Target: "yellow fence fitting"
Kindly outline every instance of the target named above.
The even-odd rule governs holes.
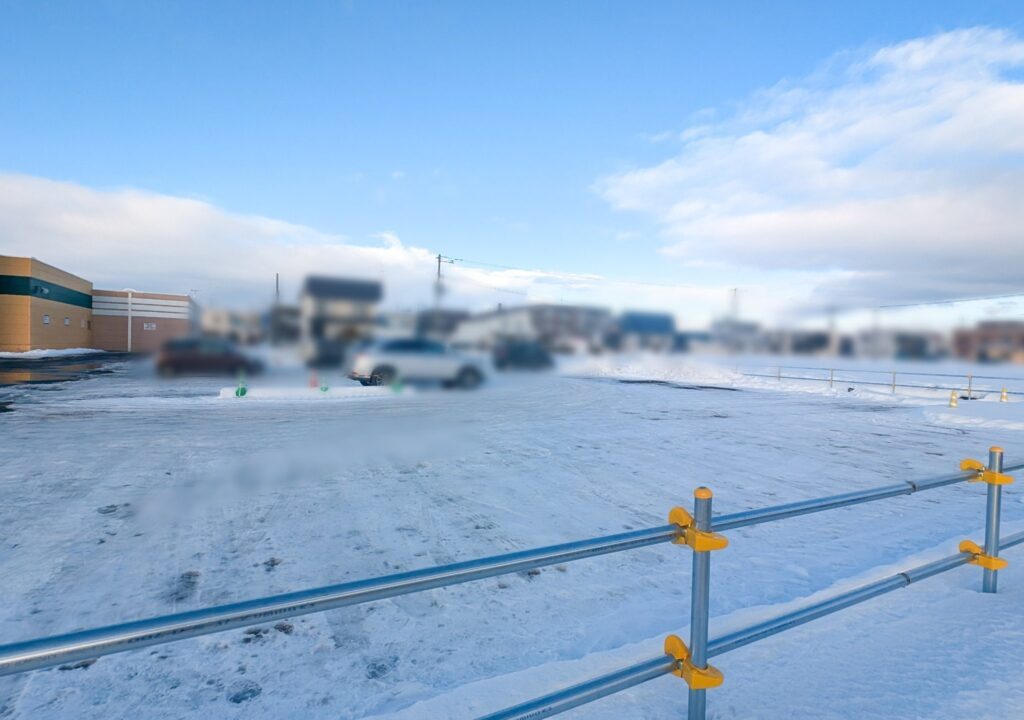
[[[673,674],[684,679],[691,690],[704,690],[720,686],[724,681],[724,676],[718,669],[710,665],[703,669],[694,667],[690,659],[690,653],[684,641],[676,635],[670,635],[665,638],[664,647],[665,653],[676,660],[676,665]]]
[[[1014,477],[988,469],[984,464],[977,460],[968,458],[960,462],[960,471],[972,471],[976,472],[976,477],[969,480],[969,482],[984,482],[991,485],[1008,485],[1014,483]]]
[[[723,535],[711,532],[699,531],[694,525],[692,515],[682,507],[674,507],[670,511],[668,520],[670,524],[674,524],[682,528],[683,532],[673,540],[673,543],[688,545],[696,552],[706,552],[724,549],[728,544],[728,539]]]
[[[964,553],[971,553],[973,556],[969,563],[977,565],[985,569],[995,571],[1003,569],[1008,566],[1008,561],[1002,558],[986,555],[981,547],[971,540],[964,540],[959,545],[959,552]]]
[[[958,400],[957,393],[955,390],[951,391],[950,396],[949,403],[949,407],[953,408],[958,407]]]
[[[1008,392],[1007,390],[1004,386],[1001,391],[1000,400],[1000,402],[1008,402]]]

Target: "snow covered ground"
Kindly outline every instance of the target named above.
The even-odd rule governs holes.
[[[22,360],[35,359],[46,359],[98,354],[102,354],[105,351],[88,348],[71,348],[69,349],[41,349],[19,352],[0,352],[0,359],[18,359]]]
[[[1,643],[664,523],[671,505],[690,504],[694,486],[710,484],[721,513],[952,472],[962,457],[984,457],[990,444],[1004,445],[1009,462],[1024,457],[1024,403],[999,403],[992,397],[947,408],[945,397],[752,378],[673,357],[583,360],[560,375],[502,378],[477,392],[382,391],[328,378],[330,393],[308,389],[302,371],[284,368],[249,383],[251,395],[237,399],[224,380],[158,381],[138,365],[120,362],[83,381],[0,389],[0,477],[4,602],[0,607]],[[0,718],[369,718],[397,720],[474,717],[657,654],[665,633],[687,634],[690,550],[660,546],[300,618],[99,659],[90,666],[0,678]],[[996,596],[979,593],[981,570],[968,566],[715,659],[726,684],[708,694],[712,718],[1003,718],[1024,716],[1024,548],[1014,548]],[[735,531],[713,561],[711,635],[716,635],[839,590],[954,552],[960,538],[982,538],[985,488],[971,484]],[[685,713],[686,688],[680,679],[662,678],[564,715],[577,718],[679,718]],[[1024,497],[1016,484],[1005,492],[1004,532],[1024,529]]]

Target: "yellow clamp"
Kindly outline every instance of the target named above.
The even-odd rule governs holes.
[[[706,552],[724,549],[728,544],[728,540],[725,536],[712,532],[700,531],[695,527],[692,515],[682,507],[673,507],[670,511],[668,519],[670,524],[675,524],[683,529],[683,533],[672,541],[676,544],[684,544],[689,546],[696,552]]]
[[[664,652],[675,659],[676,665],[673,674],[684,679],[691,690],[703,690],[720,686],[724,681],[724,676],[718,669],[710,665],[703,669],[695,667],[690,660],[690,652],[683,640],[675,635],[668,635],[664,642]]]
[[[976,477],[970,480],[970,482],[984,482],[991,485],[1008,485],[1014,482],[1014,478],[1012,476],[987,469],[985,465],[978,460],[968,458],[960,462],[960,471],[972,471],[976,472]]]
[[[964,540],[959,545],[959,552],[964,553],[971,553],[973,556],[969,563],[977,565],[985,569],[995,571],[1003,569],[1008,566],[1008,561],[1002,558],[986,555],[981,547],[971,540]]]

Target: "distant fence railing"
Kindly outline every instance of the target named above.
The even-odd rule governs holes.
[[[1024,377],[1011,377],[986,375],[922,372],[907,370],[876,370],[849,368],[772,365],[735,365],[736,371],[743,376],[784,380],[794,380],[827,383],[832,387],[839,384],[877,386],[890,388],[893,394],[899,388],[948,391],[966,394],[966,399],[974,399],[977,394],[998,393],[1002,395],[1024,395],[1024,389],[1012,389],[1005,383],[1024,388]],[[905,379],[926,377],[952,379],[963,382],[940,384],[932,384],[909,382],[896,382],[900,376]],[[857,377],[859,375],[884,376],[886,380],[874,380]],[[984,383],[997,380],[1001,383],[997,388]],[[788,371],[805,371],[802,375],[787,374]],[[746,372],[740,368],[761,370],[763,372]],[[819,372],[821,376],[807,375],[806,372]],[[976,381],[982,381],[983,385],[976,385]]]
[[[1024,463],[1004,468],[1002,449],[992,447],[987,465],[975,460],[962,461],[958,474],[920,480],[907,480],[881,487],[713,517],[711,491],[707,488],[696,489],[693,515],[682,508],[672,508],[667,525],[307,590],[0,646],[0,677],[292,617],[299,616],[551,565],[670,542],[689,546],[693,550],[690,638],[689,646],[674,634],[666,637],[662,655],[487,716],[479,720],[533,720],[554,715],[667,674],[681,676],[689,686],[688,718],[704,720],[706,711],[706,691],[723,683],[723,674],[707,663],[709,659],[867,600],[969,563],[983,567],[983,592],[996,593],[998,570],[1006,566],[999,552],[1024,542],[1024,531],[1000,539],[1002,487],[1014,480],[1008,473],[1024,469]],[[987,483],[987,508],[984,546],[965,539],[956,554],[850,590],[809,606],[709,640],[710,554],[729,544],[720,532],[914,493],[971,481]]]

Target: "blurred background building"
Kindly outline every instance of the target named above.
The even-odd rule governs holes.
[[[258,344],[264,340],[267,334],[267,329],[264,317],[259,312],[249,311],[240,311],[221,308],[205,308],[201,315],[201,330],[204,335],[224,338],[236,343],[246,345]]]
[[[622,313],[613,324],[613,328],[606,338],[606,346],[614,350],[628,351],[647,350],[657,352],[668,352],[675,349],[675,337],[676,329],[674,315],[662,313],[630,311]]]
[[[383,288],[380,282],[356,279],[319,276],[309,276],[303,285],[299,300],[299,317],[300,339],[303,355],[308,363],[316,365],[337,365],[344,361],[347,349],[357,341],[370,339],[374,336],[378,306],[383,297]]]
[[[506,308],[500,307],[496,310],[471,316],[460,323],[452,336],[452,342],[461,346],[483,349],[491,349],[500,341],[511,340],[537,342],[552,352],[571,352],[601,349],[607,335],[612,328],[612,316],[609,310],[597,307],[538,304]]]
[[[974,328],[959,328],[954,333],[952,342],[955,354],[962,359],[986,362],[1008,362],[1024,363],[1024,321],[982,321]]]
[[[94,348],[111,351],[145,353],[157,351],[169,340],[200,334],[247,346],[264,342],[293,348],[309,365],[336,366],[343,363],[353,347],[375,339],[427,338],[458,347],[489,351],[511,344],[531,343],[549,353],[644,352],[693,352],[719,354],[792,355],[881,359],[934,360],[951,357],[974,362],[1024,362],[1024,320],[987,320],[949,332],[901,327],[880,327],[876,310],[872,327],[839,332],[831,312],[818,324],[805,320],[800,327],[766,327],[739,317],[735,301],[731,312],[703,329],[678,329],[676,313],[632,309],[617,315],[603,307],[546,303],[526,304],[474,313],[465,308],[434,306],[428,309],[395,311],[380,308],[385,293],[381,281],[319,275],[306,277],[295,304],[282,303],[278,286],[273,304],[264,311],[198,307],[189,295],[94,288],[90,281],[33,258],[0,256],[0,352],[21,352],[37,349]]]

